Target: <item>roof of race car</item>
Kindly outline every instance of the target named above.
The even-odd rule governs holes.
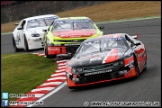
[[[69,17],[59,18],[56,20],[65,20],[68,19],[66,20],[75,19],[91,19],[88,17],[83,16],[79,17]]]
[[[126,33],[115,33],[113,34],[106,34],[98,37],[92,38],[90,38],[84,41],[84,42],[93,41],[106,38],[125,38]]]
[[[42,15],[30,17],[23,19],[25,20],[29,20],[41,18],[48,17],[59,17],[57,15],[51,14],[45,14],[47,15]]]

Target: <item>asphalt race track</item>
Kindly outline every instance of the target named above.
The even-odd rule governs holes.
[[[144,43],[146,48],[147,48],[148,60],[148,67],[147,71],[143,72],[137,79],[131,79],[100,84],[77,90],[72,90],[65,86],[57,92],[54,94],[47,98],[42,102],[45,104],[38,107],[62,107],[60,106],[67,107],[84,107],[84,103],[87,102],[86,105],[90,106],[90,103],[94,101],[107,102],[119,102],[124,101],[135,102],[139,101],[144,102],[159,102],[161,107],[161,18],[157,18],[153,19],[141,20],[116,23],[101,24],[97,26],[105,26],[105,29],[103,30],[105,34],[110,33],[120,33],[124,32],[134,36],[137,32],[139,35],[139,40],[140,40]],[[1,36],[1,53],[14,53],[12,46],[11,37],[11,35]],[[38,50],[41,51],[43,50]]]

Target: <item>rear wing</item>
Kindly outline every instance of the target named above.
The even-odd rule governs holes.
[[[139,36],[137,32],[136,35],[132,36],[131,37],[135,39],[138,39]]]

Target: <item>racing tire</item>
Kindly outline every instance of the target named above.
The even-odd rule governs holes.
[[[46,45],[44,51],[45,49],[45,54],[47,58],[56,58],[56,55],[49,55],[48,52],[48,48],[47,39],[46,41]]]
[[[27,53],[29,50],[29,49],[27,41],[26,36],[24,36],[24,49]]]
[[[146,59],[143,69],[143,71],[146,71],[147,69],[147,57],[146,55]],[[145,53],[147,54],[146,51]]]
[[[73,90],[81,89],[81,87],[70,87],[68,86],[69,89],[75,89]]]
[[[77,88],[71,87],[67,87],[70,89],[75,89]]]
[[[147,69],[147,60],[144,65],[143,71],[146,71]]]
[[[136,73],[135,79],[136,78],[139,76],[140,72],[138,65],[138,64],[135,54],[134,57],[134,62]]]
[[[17,48],[16,45],[14,37],[12,35],[12,39],[13,47],[15,52],[19,52],[21,50]]]

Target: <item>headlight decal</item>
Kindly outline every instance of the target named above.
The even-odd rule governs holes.
[[[73,74],[73,78],[71,79],[75,82],[78,82],[79,80],[79,75],[75,74]]]
[[[73,68],[72,71],[73,74],[78,73],[79,73],[83,72],[83,68]]]
[[[123,61],[120,61],[116,62],[112,65],[115,66],[120,66],[124,64],[124,62]]]

